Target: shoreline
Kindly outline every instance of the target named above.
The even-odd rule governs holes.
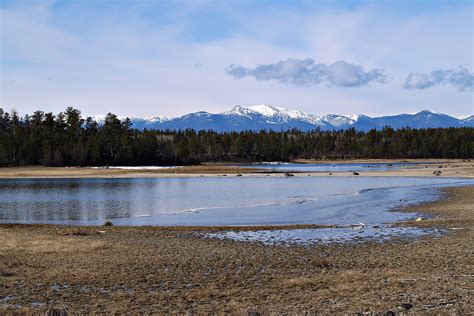
[[[7,300],[0,304],[0,311],[41,312],[51,307],[79,312],[152,312],[239,313],[244,312],[329,313],[388,312],[469,313],[474,307],[472,300],[472,272],[474,232],[474,186],[442,189],[446,193],[443,199],[406,207],[405,212],[432,214],[434,217],[418,222],[402,222],[401,225],[414,225],[420,227],[441,227],[449,230],[448,234],[440,236],[426,236],[410,240],[396,239],[390,241],[302,246],[266,246],[254,243],[196,237],[196,231],[176,228],[101,226],[79,228],[68,226],[42,225],[0,224],[0,299]]]
[[[183,166],[175,168],[168,168],[152,170],[148,169],[137,170],[133,169],[113,169],[90,167],[18,167],[0,168],[0,179],[19,179],[60,178],[188,178],[223,177],[234,177],[238,175],[246,177],[284,177],[286,170],[281,170],[277,171],[261,168],[251,168],[233,165],[209,164],[207,165]],[[355,175],[351,172],[341,171],[290,172],[295,176],[299,177],[316,176],[314,177],[329,176],[339,177],[344,176],[364,176],[413,177],[433,177],[435,172],[441,171],[438,177],[465,178],[474,178],[474,162],[455,160],[450,161],[444,160],[436,160],[436,164],[434,161],[419,161],[419,165],[384,171],[370,170],[359,171],[359,175]],[[360,161],[354,160],[352,161],[346,161],[343,163],[360,163]],[[376,161],[365,161],[365,163],[382,163],[378,160]],[[383,163],[394,163],[395,161],[387,160],[383,160]]]

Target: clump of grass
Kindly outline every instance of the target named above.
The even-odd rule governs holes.
[[[105,226],[113,226],[113,223],[111,221],[107,221],[102,225]]]
[[[313,266],[321,268],[329,268],[334,265],[333,264],[330,260],[323,258],[315,258],[317,259],[313,259],[311,263]]]
[[[72,231],[71,235],[82,236],[87,236],[92,234],[88,231],[81,229],[77,229]]]
[[[63,308],[48,308],[43,314],[43,315],[48,316],[67,316],[68,314],[67,309]]]
[[[59,230],[57,233],[60,235],[85,236],[91,236],[100,235],[104,233],[105,233],[105,231],[83,228],[67,228],[63,230]]]
[[[326,277],[320,278],[316,278],[302,277],[300,278],[294,278],[283,281],[283,284],[287,286],[294,287],[317,287],[321,288],[323,287],[327,287],[329,283],[329,281]]]

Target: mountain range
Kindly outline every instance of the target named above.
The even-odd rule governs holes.
[[[228,111],[215,114],[202,111],[188,114],[174,118],[159,116],[144,118],[131,118],[132,127],[139,129],[182,130],[189,128],[197,130],[214,130],[220,132],[251,130],[258,130],[262,129],[280,131],[294,128],[305,131],[313,130],[317,128],[324,130],[335,130],[351,128],[362,131],[373,129],[380,129],[387,125],[395,129],[406,127],[419,128],[474,127],[474,115],[461,119],[447,115],[424,110],[415,114],[403,114],[390,116],[372,117],[364,115],[354,115],[348,116],[333,114],[321,116],[310,114],[296,110],[289,110],[284,108],[267,105],[243,106],[238,105]],[[103,121],[105,115],[99,115],[94,117],[99,123]]]

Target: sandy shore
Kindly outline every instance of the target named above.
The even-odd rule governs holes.
[[[240,175],[247,177],[262,177],[271,176],[284,177],[284,172],[273,172],[263,169],[246,168],[238,165],[212,164],[207,165],[186,166],[174,168],[153,170],[138,170],[98,168],[78,168],[30,167],[8,168],[0,168],[0,178],[163,178],[178,177],[182,178],[235,176]],[[378,171],[374,168],[359,172],[359,176],[402,176],[425,177],[434,176],[434,172],[440,172],[439,177],[451,177],[474,178],[474,161],[452,160],[433,160],[433,159],[417,165],[389,171]],[[292,173],[296,176],[356,176],[351,172],[301,172],[299,173]],[[418,162],[420,161],[378,160],[353,160],[336,163],[384,163],[409,162]],[[303,163],[314,163],[314,161],[299,161]],[[328,163],[328,161],[323,161],[322,163]]]
[[[415,240],[394,240],[382,243],[368,242],[360,244],[336,244],[306,247],[265,246],[260,244],[201,238],[202,232],[186,228],[121,227],[75,227],[40,225],[0,225],[0,313],[12,310],[23,312],[44,311],[50,308],[66,309],[71,312],[185,312],[246,314],[250,311],[300,313],[355,313],[372,312],[382,314],[391,311],[398,313],[413,312],[470,314],[473,309],[474,274],[472,264],[474,260],[474,187],[446,189],[447,198],[441,201],[411,207],[405,211],[431,213],[435,218],[419,222],[402,223],[401,225],[436,226],[449,229],[449,234],[441,237],[425,237]]]

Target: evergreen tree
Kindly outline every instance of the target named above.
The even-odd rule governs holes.
[[[367,132],[357,131],[353,129],[334,131],[323,131],[319,129],[309,132],[295,130],[281,131],[249,131],[220,133],[203,130],[199,131],[189,130],[180,131],[134,130],[129,119],[119,120],[116,115],[109,113],[102,125],[90,118],[83,119],[79,110],[69,107],[65,111],[55,115],[38,111],[20,118],[16,112],[9,113],[0,108],[0,166],[38,165],[53,166],[134,165],[155,165],[188,164],[217,161],[257,162],[262,161],[288,161],[300,159],[403,158],[454,158],[471,159],[474,155],[474,128],[441,128],[419,129],[404,128],[396,130],[386,126],[381,130],[373,129]]]

